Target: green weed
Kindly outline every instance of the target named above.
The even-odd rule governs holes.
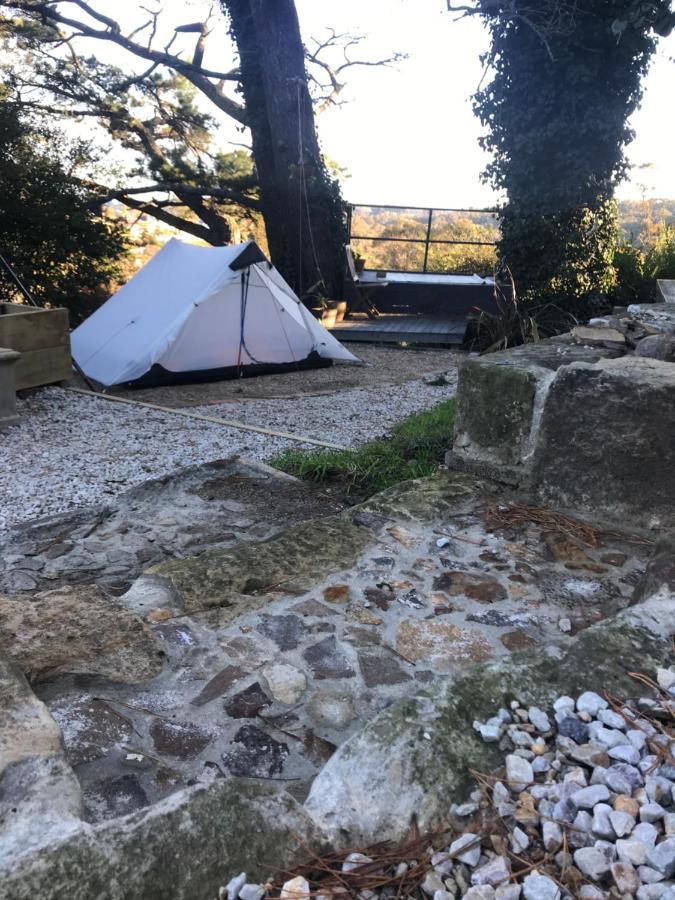
[[[450,399],[427,411],[412,416],[393,427],[390,438],[368,443],[355,450],[318,450],[308,451],[288,450],[272,460],[272,465],[297,477],[321,483],[331,482],[342,484],[348,493],[355,492],[361,497],[368,497],[402,481],[430,475],[436,470],[451,442],[454,421],[455,401]]]

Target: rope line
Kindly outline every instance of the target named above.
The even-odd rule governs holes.
[[[79,388],[55,388],[55,390],[64,390],[92,397],[96,399],[132,405],[160,412],[167,413],[245,431],[268,435],[307,444],[340,450],[345,450],[343,446],[303,435],[299,435],[262,427],[250,425],[236,421],[207,416],[182,409],[177,409],[135,400],[109,394],[101,394]]]

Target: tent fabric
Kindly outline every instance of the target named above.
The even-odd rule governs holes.
[[[241,264],[262,257],[254,242],[218,248],[195,246],[172,239],[126,284],[71,334],[72,354],[86,376],[106,386],[137,382],[150,372],[167,371],[176,382],[176,375],[214,372],[253,373],[278,366],[289,367],[315,359],[328,365],[332,360],[359,361],[311,315],[278,272],[267,262],[254,262],[242,268]]]

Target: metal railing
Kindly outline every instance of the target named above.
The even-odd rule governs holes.
[[[359,242],[375,242],[383,244],[402,244],[423,247],[421,266],[402,269],[389,266],[381,267],[393,272],[429,272],[430,252],[434,247],[452,246],[481,247],[496,247],[496,240],[477,240],[441,237],[434,237],[434,233],[438,228],[438,220],[444,217],[448,219],[447,226],[452,224],[450,217],[478,215],[482,217],[489,215],[496,215],[497,210],[489,208],[480,209],[458,208],[434,208],[406,206],[359,204],[350,204],[348,211],[348,225],[349,243],[359,252]],[[394,224],[397,211],[401,220],[408,220],[404,227],[414,230],[419,229],[419,236],[398,235],[383,233],[360,234],[354,232],[355,219],[357,225],[364,223],[364,217],[360,210],[368,210],[371,223],[367,228],[379,229],[384,232]],[[439,272],[443,269],[434,268],[430,271]],[[495,231],[499,230],[496,224]]]

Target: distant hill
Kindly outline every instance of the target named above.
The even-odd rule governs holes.
[[[625,238],[633,242],[637,242],[641,234],[650,226],[658,225],[661,221],[671,225],[675,225],[675,199],[658,198],[645,200],[622,200],[618,202],[619,212],[619,223],[622,234]]]

